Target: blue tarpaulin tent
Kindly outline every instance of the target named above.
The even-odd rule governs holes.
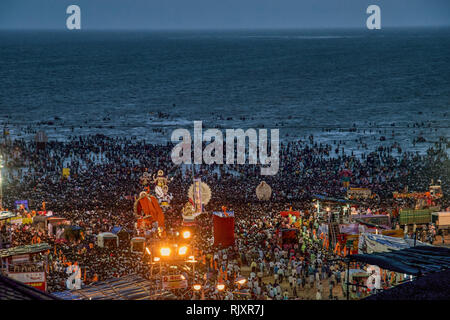
[[[352,200],[344,199],[340,199],[331,197],[324,195],[314,194],[312,198],[318,200],[326,202],[332,202],[344,204],[360,204],[360,202]]]
[[[391,252],[384,252],[368,254],[357,254],[349,256],[349,260],[357,261],[378,266],[384,269],[416,276],[428,273],[446,270],[450,268],[450,248],[431,246],[417,246],[400,250],[396,250]]]
[[[448,300],[450,296],[450,272],[448,270],[429,274],[411,281],[401,284],[395,287],[367,297],[365,300]]]
[[[119,234],[117,233],[123,232],[132,233],[132,231],[126,229],[121,226],[114,226],[111,230],[110,232],[114,234]]]
[[[116,226],[112,228],[111,233],[115,234],[119,233],[122,229],[122,227],[118,226]]]

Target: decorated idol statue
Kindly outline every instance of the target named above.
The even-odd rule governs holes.
[[[140,179],[141,184],[145,186],[149,184],[151,180],[151,177],[149,173],[148,172],[144,172]]]
[[[183,219],[184,218],[189,218],[193,216],[195,212],[195,211],[194,207],[192,203],[188,201],[184,206],[182,210]]]
[[[171,199],[172,201],[173,196],[172,194],[168,192],[168,187],[169,186],[165,185],[162,190],[163,190],[163,194],[159,197],[158,196],[159,202],[160,204],[163,209],[167,209],[170,205]]]
[[[155,192],[156,196],[161,203],[162,199],[167,198],[168,194],[168,184],[173,178],[169,180],[168,178],[164,176],[164,174],[163,170],[158,170],[157,176],[153,175],[153,183],[157,184],[156,185],[155,188]]]

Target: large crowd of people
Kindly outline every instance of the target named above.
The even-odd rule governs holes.
[[[2,144],[2,153],[4,161],[3,178],[3,208],[13,210],[16,200],[27,199],[31,210],[45,210],[68,220],[82,230],[80,237],[62,242],[33,225],[14,226],[12,245],[22,245],[37,242],[48,242],[52,248],[48,255],[48,288],[51,293],[66,290],[66,262],[76,263],[82,268],[83,282],[87,284],[133,273],[151,278],[154,271],[144,255],[131,252],[129,246],[121,243],[120,248],[98,248],[93,236],[119,226],[135,235],[136,218],[133,212],[134,201],[143,189],[140,179],[145,172],[153,174],[160,170],[170,177],[169,190],[173,197],[170,207],[165,213],[165,226],[168,233],[178,231],[182,222],[181,211],[188,198],[188,190],[194,175],[210,186],[212,197],[203,214],[197,218],[197,227],[193,240],[198,266],[193,274],[186,274],[191,283],[202,283],[203,288],[200,293],[189,289],[176,291],[178,298],[237,299],[248,297],[255,299],[334,299],[344,295],[340,285],[343,280],[342,273],[345,267],[332,250],[327,249],[319,235],[319,217],[314,215],[311,199],[315,193],[335,197],[344,197],[346,190],[341,180],[343,171],[351,172],[350,186],[369,188],[377,196],[366,200],[359,210],[390,214],[395,221],[398,204],[392,197],[392,192],[406,190],[426,191],[432,179],[441,181],[444,197],[437,203],[444,208],[449,207],[448,189],[450,162],[447,152],[448,142],[444,137],[428,149],[426,155],[403,151],[397,143],[389,147],[382,147],[357,157],[341,152],[342,145],[317,143],[312,135],[303,141],[283,143],[280,150],[280,170],[276,176],[260,176],[260,167],[253,165],[197,165],[193,174],[191,165],[176,166],[171,160],[172,145],[154,145],[136,138],[113,138],[102,135],[69,137],[65,142],[50,141],[40,149],[34,141],[14,139]],[[219,210],[223,206],[235,211],[236,244],[225,249],[212,246],[212,218],[209,212]],[[302,222],[297,242],[289,247],[280,245],[279,227],[290,223],[278,213],[291,207],[302,212]],[[264,179],[272,188],[271,200],[263,202],[258,200],[254,189]],[[224,282],[226,290],[220,291],[215,286],[219,280]],[[70,176],[62,177],[63,168],[70,168]],[[242,286],[235,281],[244,276],[247,282]],[[21,208],[20,214],[30,215]],[[404,206],[413,206],[405,200]]]

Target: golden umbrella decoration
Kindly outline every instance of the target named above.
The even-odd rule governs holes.
[[[201,182],[201,191],[202,203],[205,207],[208,204],[211,198],[211,190],[208,184]],[[194,199],[193,192],[194,188],[194,184],[191,184],[191,185],[188,190],[188,196],[190,199]]]
[[[272,192],[272,188],[264,181],[263,181],[257,186],[256,190],[256,194],[258,199],[264,201],[270,200]]]

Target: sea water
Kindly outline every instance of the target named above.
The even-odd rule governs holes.
[[[308,136],[312,134],[315,142],[331,143],[345,140],[345,149],[360,152],[355,141],[360,139],[369,146],[390,145],[398,141],[404,150],[422,152],[441,137],[449,137],[450,109],[450,28],[419,29],[345,30],[185,31],[103,31],[60,32],[50,31],[0,31],[0,126],[7,126],[12,136],[31,140],[37,131],[44,130],[50,139],[62,141],[70,136],[101,134],[109,136],[134,136],[155,144],[167,144],[174,129],[193,127],[193,120],[203,121],[209,128],[279,128],[282,141],[302,140],[309,141]],[[427,139],[426,143],[413,144],[413,139],[421,136]]]

